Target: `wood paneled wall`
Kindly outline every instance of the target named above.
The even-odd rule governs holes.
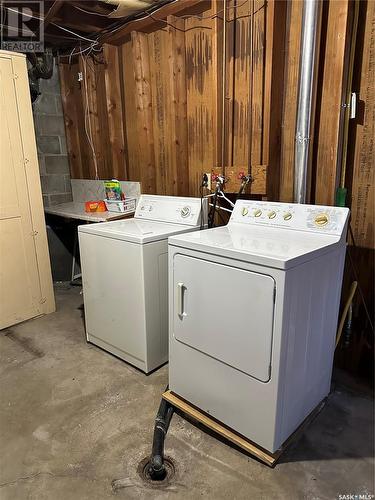
[[[227,0],[226,33],[223,32],[224,21],[223,0],[194,2],[195,14],[184,11],[182,17],[169,16],[164,19],[158,11],[159,22],[147,27],[147,32],[133,31],[122,38],[117,34],[114,45],[105,45],[102,57],[75,60],[72,65],[60,64],[64,107],[72,176],[77,178],[112,177],[141,181],[143,192],[166,194],[198,194],[202,172],[214,170],[235,178],[240,172],[253,174],[256,179],[249,193],[283,201],[293,201],[295,135],[303,1]],[[315,120],[311,142],[313,149],[310,198],[312,202],[333,204],[339,177],[342,136],[342,112],[345,101],[345,81],[353,4],[346,0],[323,1]],[[363,133],[360,128],[353,138],[359,144],[351,162],[355,162],[353,190],[354,213],[367,222],[356,222],[356,232],[365,231],[369,234],[372,219],[362,205],[370,169],[373,162],[369,146],[360,148]],[[366,43],[362,44],[363,58],[359,56],[356,74],[362,73],[372,60],[369,56],[375,34],[367,27]],[[371,115],[367,103],[374,98],[361,86],[361,96],[365,95],[367,118]],[[362,11],[368,9],[367,24],[375,2],[360,2]],[[87,130],[92,134],[97,166],[95,170],[92,148],[87,137]],[[86,102],[89,110],[85,125]]]
[[[62,98],[64,113],[67,143],[72,178],[105,179],[115,177],[122,179],[127,178],[121,89],[120,84],[120,62],[118,56],[118,49],[110,45],[105,45],[102,60],[90,58],[76,60],[71,64],[60,64],[60,74]],[[97,169],[93,157],[93,148],[95,153]],[[92,146],[89,142],[92,135]]]
[[[106,45],[101,60],[81,57],[71,65],[61,64],[62,89],[72,177],[93,178],[97,174],[99,178],[115,177],[141,181],[143,192],[176,195],[198,195],[203,172],[214,171],[232,175],[232,185],[237,187],[239,173],[250,174],[256,179],[249,189],[249,194],[268,195],[276,199],[279,189],[284,52],[286,1],[254,0],[239,3],[234,0],[228,0],[227,33],[223,34],[224,16],[224,1],[202,2],[203,11],[199,15],[169,16],[162,27],[148,33],[134,31],[118,46]],[[91,130],[97,162],[96,171],[89,138]],[[88,109],[85,128],[86,100]]]

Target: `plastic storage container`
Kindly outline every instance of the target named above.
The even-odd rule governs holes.
[[[124,200],[105,200],[106,206],[108,211],[113,212],[123,213],[134,212],[136,208],[136,198],[128,198]]]

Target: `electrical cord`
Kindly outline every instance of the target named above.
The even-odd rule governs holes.
[[[200,217],[200,230],[202,230],[204,226],[203,217],[204,219],[203,210],[203,192],[204,182],[203,180],[200,186],[200,210],[201,208]]]
[[[216,208],[218,193],[218,187],[216,187],[213,201],[211,209],[209,213],[208,222],[208,228],[213,228],[214,226],[214,220]]]
[[[76,9],[86,13],[89,14],[108,18],[111,13],[112,12],[108,12],[108,14],[105,14],[92,11],[87,11],[89,10],[83,9],[83,8],[73,4],[73,7]]]
[[[251,175],[246,175],[248,176],[243,176],[241,180],[242,181],[241,184],[240,188],[236,196],[235,201],[236,202],[243,193],[246,188],[247,185],[252,182],[252,178]]]

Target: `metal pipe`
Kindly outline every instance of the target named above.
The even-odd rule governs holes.
[[[310,134],[312,121],[314,101],[314,83],[315,63],[317,52],[317,36],[320,10],[319,7],[319,0],[305,0],[303,8],[301,43],[300,68],[299,89],[296,130],[295,149],[294,201],[297,203],[306,203],[306,198],[309,158]]]

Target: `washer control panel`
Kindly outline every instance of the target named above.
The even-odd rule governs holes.
[[[201,208],[203,211],[203,218],[205,224],[207,215],[207,200],[202,200],[202,204],[200,198],[177,197],[152,195],[141,195],[136,208],[135,218],[145,219],[149,220],[197,226],[201,224]]]
[[[329,234],[339,235],[343,232],[349,213],[349,209],[340,207],[285,203],[238,200],[235,205],[232,215],[230,219],[230,223],[240,223],[257,225],[262,226],[286,228],[300,230],[318,232]]]

